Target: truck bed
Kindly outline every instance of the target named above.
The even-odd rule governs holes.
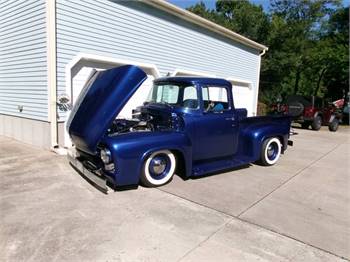
[[[258,125],[266,125],[273,124],[273,125],[277,124],[282,126],[286,125],[289,129],[291,122],[291,118],[288,116],[283,116],[277,115],[275,116],[262,116],[246,117],[241,119],[240,121],[240,125],[244,126],[245,125],[249,125],[253,124]]]

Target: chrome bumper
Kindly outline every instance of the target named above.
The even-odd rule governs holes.
[[[72,150],[68,150],[67,155],[68,160],[73,167],[80,172],[80,174],[101,191],[107,194],[108,192],[107,181],[102,172],[98,170],[96,171],[91,171],[85,167],[84,166],[76,157],[76,153],[75,149],[70,149]]]

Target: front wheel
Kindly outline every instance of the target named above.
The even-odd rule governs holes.
[[[279,139],[275,137],[267,139],[263,142],[263,144],[261,149],[261,153],[260,160],[261,164],[265,166],[270,166],[275,164],[278,160],[281,154],[281,151],[282,147]]]
[[[322,118],[320,116],[316,116],[313,121],[311,125],[312,129],[316,131],[320,130],[320,129],[322,125]]]
[[[165,184],[171,180],[174,174],[176,166],[176,159],[174,155],[171,151],[167,150],[161,150],[153,153],[147,158],[143,166],[141,177],[141,184],[147,187],[154,187],[161,186]]]
[[[339,126],[339,119],[336,118],[335,117],[329,125],[329,131],[334,132],[336,132]]]

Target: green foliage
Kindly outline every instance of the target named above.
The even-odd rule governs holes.
[[[269,20],[268,15],[264,13],[263,8],[252,4],[248,1],[237,1],[217,0],[216,5],[216,10],[211,10],[207,9],[204,3],[200,2],[193,6],[188,8],[188,10],[194,13],[219,24],[231,30],[241,34],[253,40],[260,42],[264,42],[266,38],[268,32]]]
[[[215,10],[208,10],[202,1],[188,9],[192,12],[256,41],[268,46],[269,50],[263,58],[262,63],[260,85],[260,100],[266,103],[274,102],[278,95],[284,96],[295,93],[300,94],[326,96],[336,100],[341,97],[344,91],[349,89],[349,41],[349,7],[341,7],[341,0],[271,0],[269,13],[264,12],[262,7],[253,4],[246,0],[234,1],[217,0]]]
[[[264,42],[268,31],[269,23],[268,16],[263,12],[263,8],[260,6],[253,5],[246,1],[229,1],[219,0],[216,4],[216,11],[219,15],[219,17],[224,17],[225,25],[228,28],[236,32],[240,32],[249,38],[256,41],[260,42]]]

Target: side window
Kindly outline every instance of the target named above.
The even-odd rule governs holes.
[[[226,88],[222,87],[213,87],[207,86],[209,87],[203,87],[202,90],[202,94],[204,106],[205,111],[217,112],[221,112],[225,110],[229,109],[228,96],[228,94]]]
[[[199,105],[198,102],[197,91],[195,87],[193,86],[188,86],[184,88],[183,99],[183,107],[188,108],[197,109]]]

